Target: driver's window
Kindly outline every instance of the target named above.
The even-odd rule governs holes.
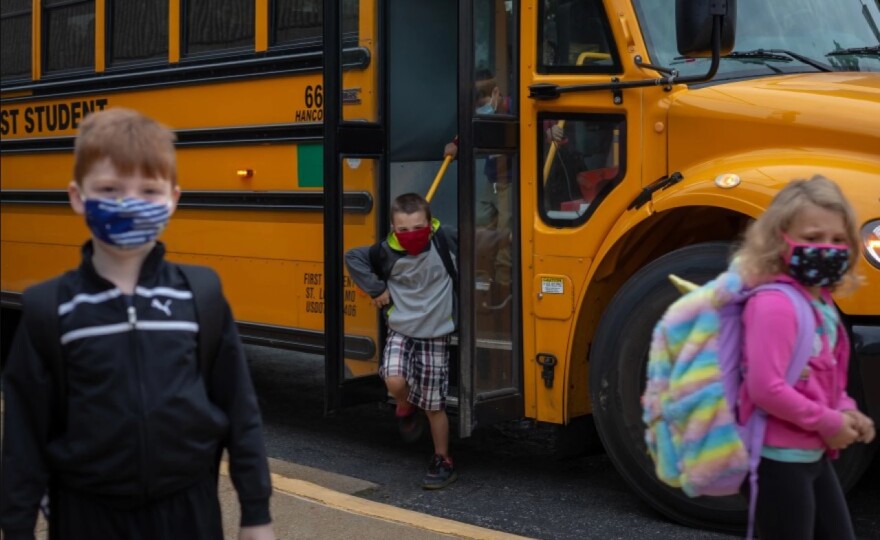
[[[538,72],[543,73],[578,72],[620,73],[620,64],[601,0],[539,0],[540,6]]]
[[[613,188],[623,176],[625,159],[623,153],[625,146],[624,117],[615,115],[541,115],[539,135],[544,158],[541,163],[539,195],[542,219],[549,224],[561,226],[573,226],[583,223],[601,201]]]

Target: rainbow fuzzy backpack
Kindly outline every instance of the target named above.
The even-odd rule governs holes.
[[[794,385],[807,363],[811,354],[816,322],[812,307],[798,290],[786,283],[771,283],[747,290],[737,272],[729,270],[708,283],[699,287],[669,276],[681,289],[691,289],[669,307],[654,329],[649,354],[646,389],[642,397],[643,419],[646,426],[645,440],[659,480],[691,496],[723,496],[736,494],[748,474],[750,484],[748,538],[752,537],[757,491],[757,470],[766,427],[766,412],[756,409],[744,426],[737,423],[737,398],[743,377],[742,350],[742,311],[748,298],[759,291],[774,290],[784,292],[795,306],[799,337],[786,376],[787,384]]]

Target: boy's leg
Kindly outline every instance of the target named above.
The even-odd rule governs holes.
[[[408,407],[410,395],[410,388],[408,383],[409,371],[406,360],[411,353],[412,344],[402,334],[389,330],[383,354],[383,362],[379,372],[381,378],[385,381],[386,387],[394,399],[397,405],[398,415]]]
[[[439,338],[417,340],[413,360],[413,375],[414,383],[411,395],[415,404],[424,409],[430,423],[435,452],[427,473],[422,482],[422,487],[426,489],[440,489],[455,481],[457,476],[449,450],[449,429],[448,418],[445,411],[445,404],[448,388],[448,354],[449,336]]]
[[[431,431],[435,454],[444,457],[449,457],[449,430],[448,417],[444,409],[433,411],[425,411],[430,424]]]

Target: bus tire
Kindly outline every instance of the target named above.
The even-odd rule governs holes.
[[[601,320],[590,352],[590,389],[596,426],[607,454],[630,487],[652,507],[675,521],[693,527],[742,532],[746,517],[746,502],[740,496],[688,498],[681,490],[664,485],[656,477],[653,463],[646,451],[640,399],[644,389],[648,349],[653,328],[666,309],[681,294],[667,281],[669,273],[703,284],[724,270],[732,248],[729,242],[711,242],[688,246],[665,255],[652,262],[632,276],[613,298]],[[835,465],[844,490],[852,488],[872,459],[877,447],[877,442],[871,445],[857,444],[844,451]],[[857,377],[850,377],[848,392],[862,405],[861,384]],[[858,372],[851,366],[852,375]]]
[[[653,463],[646,450],[640,400],[645,385],[647,356],[653,327],[667,308],[680,294],[669,282],[668,275],[672,274],[703,284],[724,270],[731,251],[731,244],[724,242],[712,242],[693,245],[666,254],[641,269],[626,282],[613,298],[600,321],[590,354],[590,392],[596,426],[608,456],[630,487],[652,507],[675,521],[694,527],[739,531],[745,518],[743,501],[738,496],[689,498],[680,490],[665,485],[656,478]]]

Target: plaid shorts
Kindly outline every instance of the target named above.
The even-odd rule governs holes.
[[[435,338],[414,338],[389,330],[383,355],[383,363],[378,372],[383,379],[390,377],[399,376],[405,379],[409,388],[408,401],[424,410],[434,411],[444,409],[448,390],[448,351],[450,339],[449,335]]]

